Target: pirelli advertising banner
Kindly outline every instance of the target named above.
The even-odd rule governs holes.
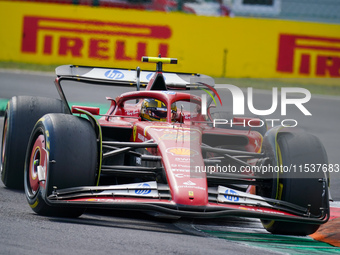
[[[44,64],[68,64],[130,68],[139,66],[143,69],[153,69],[149,64],[139,62],[142,56],[160,56],[179,58],[177,67],[167,66],[165,70],[175,70],[185,72],[196,72],[218,77],[258,77],[262,78],[281,77],[340,77],[340,25],[251,18],[206,17],[175,13],[152,12],[81,6],[0,1],[0,61],[14,61]]]

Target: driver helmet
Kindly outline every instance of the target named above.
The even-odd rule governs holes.
[[[144,99],[141,108],[141,116],[142,120],[153,121],[166,121],[167,113],[167,108],[165,104],[161,101],[156,99]],[[175,103],[174,102],[171,106],[171,112],[172,112],[171,116],[172,120],[175,120],[177,116],[177,108]]]

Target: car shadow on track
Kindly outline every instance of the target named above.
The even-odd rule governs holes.
[[[107,210],[97,210],[89,210],[79,218],[62,218],[52,217],[48,219],[53,222],[57,222],[88,225],[113,228],[119,228],[136,230],[168,233],[173,234],[178,234],[202,236],[210,236],[205,232],[201,231],[202,225],[206,229],[217,229],[221,226],[227,226],[233,228],[239,228],[252,226],[254,228],[258,227],[258,220],[255,224],[253,220],[234,218],[206,219],[197,219],[183,218],[175,220],[176,219],[157,218],[143,212],[135,211]],[[196,224],[200,226],[200,228],[196,228]]]
[[[111,210],[89,210],[85,214],[78,218],[62,218],[52,217],[48,219],[53,222],[58,222],[76,224],[88,225],[104,227],[115,228],[119,228],[135,230],[158,232],[161,232],[173,234],[188,234],[188,232],[184,230],[179,228],[174,224],[177,221],[166,219],[158,219],[141,212],[129,211]]]

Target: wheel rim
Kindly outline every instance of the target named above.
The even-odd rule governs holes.
[[[1,162],[0,171],[2,174],[3,168],[3,167],[5,160],[5,152],[6,148],[5,143],[6,145],[7,132],[7,128],[8,124],[7,124],[8,122],[6,117],[5,120],[3,130],[2,140],[1,155]]]
[[[40,185],[44,184],[44,181],[40,182],[39,180],[38,171],[38,167],[42,167],[45,177],[46,175],[46,171],[47,155],[45,145],[45,139],[44,135],[40,134],[36,139],[31,151],[30,161],[28,171],[28,192],[30,197],[34,197],[38,191],[40,187]]]

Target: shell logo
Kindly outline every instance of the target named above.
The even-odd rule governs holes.
[[[198,155],[198,152],[192,149],[188,148],[172,147],[174,148],[168,148],[166,151],[174,156],[184,156],[188,157]]]

